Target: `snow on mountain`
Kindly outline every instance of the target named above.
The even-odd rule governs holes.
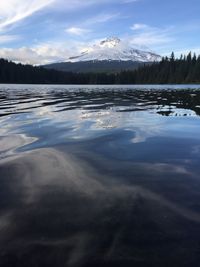
[[[79,55],[77,56],[71,57],[67,60],[71,62],[90,61],[105,61],[103,60],[112,61],[125,61],[150,62],[157,61],[161,60],[161,57],[157,54],[153,52],[146,50],[132,47],[123,41],[116,37],[112,37],[104,40],[97,44],[95,44],[84,51]]]

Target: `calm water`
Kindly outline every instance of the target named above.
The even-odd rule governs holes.
[[[60,267],[65,266],[82,267],[171,266],[200,266],[200,86],[119,86],[113,87],[99,86],[62,86],[0,85],[0,92],[0,266],[11,267]]]

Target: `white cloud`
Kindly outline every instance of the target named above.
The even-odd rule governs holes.
[[[148,33],[142,33],[131,37],[131,42],[136,45],[141,45],[150,46],[155,45],[168,43],[172,41],[173,39],[164,33],[160,32],[150,32]]]
[[[87,33],[91,32],[91,30],[77,27],[69,27],[71,28],[67,28],[66,31],[68,33],[75,35],[81,36]]]
[[[86,7],[92,5],[100,5],[108,3],[116,3],[116,0],[89,0],[85,1],[81,0],[72,0],[74,1],[68,0],[1,0],[0,3],[0,30],[4,29],[4,28],[30,16],[36,12],[52,4],[52,8],[55,10],[60,10],[60,9],[64,10],[69,11],[73,9],[78,9]]]
[[[91,25],[99,23],[103,23],[107,22],[111,20],[113,20],[119,17],[120,15],[120,13],[100,13],[100,14],[95,16],[88,19],[84,22],[84,25]]]
[[[138,24],[133,24],[133,26],[131,26],[131,29],[135,32],[132,36],[128,37],[130,38],[130,42],[136,45],[143,46],[152,46],[170,43],[171,42],[175,39],[172,38],[172,33],[173,27],[163,28],[152,27],[148,25],[140,23],[136,23]]]
[[[91,27],[95,24],[108,22],[108,21],[116,19],[121,14],[117,13],[100,13],[100,14],[90,18],[86,20],[81,24],[84,27],[80,27],[74,26],[70,27],[65,30],[67,33],[79,36],[83,36],[88,33],[92,32],[92,30],[87,28],[82,28],[85,27]]]
[[[86,20],[82,23],[81,22],[82,27],[75,26],[71,26],[64,31],[72,35],[75,35],[83,37],[88,36],[86,35],[94,31],[88,28],[92,28],[94,24],[105,23],[111,20],[113,20],[119,17],[120,15],[120,13],[101,13],[97,15]]]
[[[54,44],[42,44],[38,46],[30,48],[28,47],[14,48],[1,48],[0,51],[0,58],[3,58],[17,62],[18,62],[25,64],[30,64],[37,65],[46,64],[54,62],[64,61],[68,59],[71,55],[70,51],[63,46],[61,46]]]
[[[133,24],[133,26],[131,26],[131,30],[139,30],[148,28],[149,27],[145,24]]]
[[[56,0],[1,0],[0,3],[0,30],[3,30],[6,26],[11,25],[31,15],[37,11],[40,10],[50,4],[54,2]]]
[[[0,35],[0,44],[5,43],[6,43],[19,39],[20,37],[16,35]]]

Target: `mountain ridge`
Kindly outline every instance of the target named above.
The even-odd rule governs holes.
[[[101,73],[105,72],[108,73],[117,73],[123,71],[134,70],[141,66],[149,64],[153,64],[148,62],[146,63],[142,62],[126,61],[108,61],[104,60],[106,61],[90,61],[70,62],[64,62],[54,63],[42,66],[43,67],[47,69],[51,69],[61,71],[67,72],[84,73],[92,72]]]

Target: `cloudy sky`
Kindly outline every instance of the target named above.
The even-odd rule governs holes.
[[[35,64],[42,64],[51,62],[67,60],[68,57],[75,55],[91,44],[107,37],[116,36],[134,45],[145,46],[162,55],[170,54],[173,49],[178,56],[181,52],[185,53],[191,50],[200,53],[200,1],[198,0],[132,0],[24,0],[0,0],[0,57],[7,58],[19,62]]]

